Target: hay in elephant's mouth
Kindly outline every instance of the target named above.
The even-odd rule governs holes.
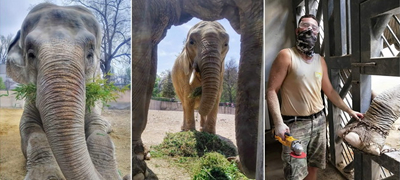
[[[202,93],[202,88],[200,85],[199,87],[195,88],[189,96],[189,98],[193,98],[200,97]]]
[[[108,102],[115,101],[119,96],[119,92],[123,93],[124,92],[129,89],[129,85],[125,86],[126,87],[120,88],[116,87],[112,82],[107,83],[107,79],[103,79],[99,77],[94,79],[93,78],[93,82],[87,83],[86,86],[86,107],[91,113],[91,108],[94,107],[97,101],[101,101],[104,106],[108,106]],[[14,94],[17,100],[21,100],[25,99],[30,102],[34,104],[36,99],[36,94],[37,88],[35,84],[29,83],[31,84],[19,84],[15,89],[11,90],[16,92]]]

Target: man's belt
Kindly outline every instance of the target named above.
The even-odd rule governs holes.
[[[318,117],[324,113],[324,110],[322,110],[314,114],[307,116],[288,116],[282,115],[283,120],[286,124],[287,123],[295,121],[310,120],[312,120]]]

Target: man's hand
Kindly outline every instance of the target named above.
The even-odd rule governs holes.
[[[361,113],[356,111],[351,110],[350,114],[349,112],[348,114],[352,117],[358,120],[360,120],[364,118],[364,114]]]
[[[284,142],[285,140],[285,132],[291,133],[290,132],[290,130],[288,126],[284,123],[280,123],[280,124],[275,125],[275,135],[279,136]]]

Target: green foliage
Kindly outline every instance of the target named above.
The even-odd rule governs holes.
[[[15,91],[16,99],[19,100],[26,99],[28,101],[32,101],[32,103],[34,103],[36,99],[36,85],[35,85],[31,83],[29,84],[20,84],[14,89],[11,91]]]
[[[107,83],[107,79],[103,79],[98,77],[91,80],[92,82],[86,84],[86,106],[90,112],[92,107],[94,107],[96,101],[101,101],[106,107],[108,102],[115,101],[119,96],[118,92],[124,92],[129,89],[129,85],[125,86],[126,87],[120,88],[116,87],[113,82]],[[36,85],[32,84],[20,84],[12,91],[15,91],[16,99],[21,100],[25,98],[30,101],[36,101]]]
[[[89,83],[86,84],[86,107],[87,107],[89,111],[91,111],[91,107],[94,107],[96,101],[101,101],[104,106],[108,106],[108,103],[112,101],[116,101],[116,100],[119,96],[119,92],[123,93],[124,92],[129,89],[129,85],[122,87],[124,88],[119,88],[115,86],[113,82],[111,82],[107,83],[107,79],[103,79],[99,77],[92,79],[93,82]]]
[[[225,67],[224,75],[223,80],[223,89],[220,102],[235,102],[236,98],[237,89],[238,71],[238,67],[235,59],[231,58],[230,60],[226,62]]]
[[[165,77],[163,81],[162,82],[162,89],[161,91],[162,97],[170,98],[174,98],[176,94],[174,89],[171,76],[171,72],[169,70],[167,73],[166,79]]]
[[[161,92],[160,88],[160,84],[161,80],[160,76],[157,75],[153,90],[152,95],[152,97],[161,97],[160,91]]]
[[[195,88],[191,94],[190,93],[189,98],[195,98],[201,96],[202,92],[202,87],[200,86],[196,88]]]
[[[0,79],[0,90],[2,90],[6,89],[6,86],[1,76]]]
[[[217,152],[222,154],[228,157],[237,155],[235,148],[229,146],[226,142],[222,140],[216,135],[203,132],[191,131],[186,132],[172,133],[168,133],[161,144],[154,147],[155,150],[160,152],[165,155],[169,156],[198,157],[202,157],[205,153],[210,152]]]
[[[199,161],[194,165],[193,172],[193,180],[233,180],[240,179],[244,180],[247,179],[244,175],[240,173],[235,163],[234,162],[230,162],[222,155],[218,153],[212,152],[213,153],[208,153],[201,157]]]

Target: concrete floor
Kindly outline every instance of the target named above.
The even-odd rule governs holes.
[[[273,137],[269,134],[270,135],[266,135],[266,144],[265,148],[266,168],[265,172],[266,176],[265,180],[284,180],[283,171],[283,166],[281,158],[281,152],[282,146],[279,142],[272,138]],[[346,180],[335,167],[334,167],[329,163],[327,163],[326,169],[318,171],[318,179],[341,180]]]

